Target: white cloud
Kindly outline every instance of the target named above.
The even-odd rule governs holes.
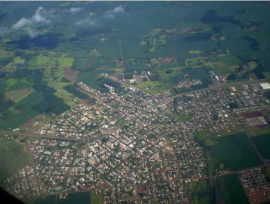
[[[29,20],[25,18],[22,18],[11,27],[14,29],[18,29],[23,27],[29,24]]]
[[[86,18],[86,19],[79,20],[79,21],[75,23],[77,26],[94,26],[96,23],[96,21],[90,18]]]
[[[33,29],[29,28],[30,29],[26,29],[28,30],[26,31],[29,36],[29,37],[33,38],[39,35],[40,33],[37,31]]]
[[[34,15],[30,18],[22,18],[14,24],[13,23],[12,29],[18,29],[22,28],[26,26],[30,26],[34,24],[43,23],[48,23],[50,22],[48,13],[44,7],[39,7],[36,11]]]
[[[92,26],[99,25],[106,22],[107,20],[105,19],[112,19],[116,17],[116,16],[121,14],[125,12],[125,10],[123,6],[118,6],[110,10],[105,11],[102,15],[98,15],[90,17],[88,17],[84,19],[80,20],[75,23],[75,25],[80,26]]]
[[[47,23],[50,21],[44,17],[47,16],[47,12],[45,8],[41,7],[39,7],[36,11],[32,18],[33,21],[37,23],[43,22]]]
[[[83,9],[79,7],[72,7],[71,9],[70,7],[70,12],[73,14],[77,13]]]
[[[122,6],[118,6],[114,8],[114,9],[106,11],[104,17],[107,18],[113,18],[117,15],[125,12],[125,10]]]
[[[114,13],[121,13],[125,12],[125,9],[121,6],[117,6],[119,7],[115,7],[113,10]]]

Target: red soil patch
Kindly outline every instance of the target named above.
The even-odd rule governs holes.
[[[77,79],[79,72],[78,70],[75,70],[71,68],[67,68],[66,70],[65,68],[64,77],[72,82],[75,82]]]

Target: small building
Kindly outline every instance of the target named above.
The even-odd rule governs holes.
[[[261,88],[264,90],[269,90],[270,88],[270,83],[266,82],[262,83],[260,83]]]
[[[44,154],[49,155],[53,154],[49,151],[45,151]]]
[[[129,79],[130,83],[134,84],[136,81],[136,79],[130,79],[130,81]]]

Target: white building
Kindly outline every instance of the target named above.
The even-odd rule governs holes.
[[[270,88],[270,83],[266,82],[262,83],[260,83],[261,88],[264,90],[269,90]]]

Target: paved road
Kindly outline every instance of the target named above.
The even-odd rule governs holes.
[[[45,135],[39,135],[38,133],[30,132],[24,132],[4,131],[0,131],[0,138],[2,134],[3,135],[16,136],[25,138],[30,139],[42,139],[59,140],[66,141],[77,142],[81,143],[82,142],[92,142],[96,140],[98,138],[93,137],[89,138],[81,138],[65,137],[61,137]]]

